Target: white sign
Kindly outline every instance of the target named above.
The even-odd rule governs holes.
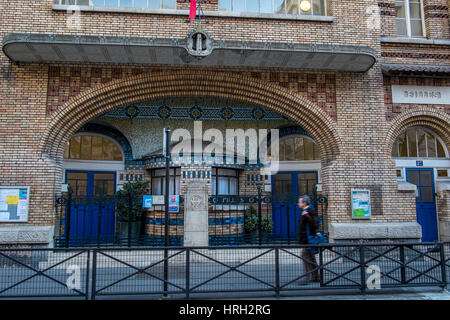
[[[29,201],[30,187],[0,187],[0,222],[27,222],[28,220]]]
[[[396,85],[392,85],[392,102],[400,104],[450,104],[450,87],[421,86]]]

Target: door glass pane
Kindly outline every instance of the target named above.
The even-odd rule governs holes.
[[[399,137],[398,139],[399,145],[400,157],[408,157],[407,142],[406,136],[406,132],[405,131],[404,135]]]
[[[260,12],[263,13],[272,13],[272,0],[260,0]]]
[[[432,187],[420,187],[420,199],[418,200],[425,202],[433,202],[433,192]]]
[[[274,12],[280,14],[284,14],[285,12],[284,0],[273,0],[274,6]]]
[[[432,185],[432,172],[430,171],[420,171],[420,185],[424,186],[428,186]]]
[[[285,160],[288,161],[293,161],[294,159],[294,139],[287,139],[284,141],[285,147]]]
[[[417,157],[417,153],[416,136],[416,130],[411,130],[407,132],[408,137],[409,151],[409,157]]]
[[[113,149],[113,144],[110,140],[104,139],[103,140],[103,160],[112,160],[113,158],[113,153],[112,155]]]
[[[74,195],[81,196],[85,196],[87,193],[87,186],[88,174],[84,173],[68,172],[67,175],[67,182],[70,186]]]
[[[412,171],[408,171],[407,176],[407,181],[413,184],[418,185],[419,185],[419,171],[415,171],[410,170]]]
[[[102,157],[102,138],[97,136],[93,136],[92,139],[92,160],[103,160]]]
[[[313,143],[312,141],[308,139],[304,139],[305,147],[305,160],[313,160],[314,155],[313,148]]]
[[[114,195],[114,174],[113,174],[97,173],[99,174],[94,174],[94,195]]]
[[[81,159],[86,160],[90,160],[91,158],[91,136],[82,136],[81,145]]]
[[[298,160],[304,160],[305,157],[304,152],[304,139],[302,138],[297,138],[299,137],[295,138],[295,159]]]
[[[428,157],[432,157],[432,158],[436,157],[436,144],[435,137],[430,134],[427,134],[427,141]]]
[[[113,160],[116,161],[122,161],[123,159],[122,154],[119,148],[115,145],[113,147]]]
[[[418,130],[417,133],[418,145],[419,153],[419,157],[427,157],[426,139],[426,135],[424,131],[422,130]]]
[[[443,147],[441,143],[437,140],[437,156],[440,158],[445,158],[445,152]]]
[[[290,174],[278,174],[273,177],[273,181],[274,185],[273,186],[273,194],[276,195],[291,195],[292,193],[292,175]]]
[[[73,159],[80,159],[80,155],[81,155],[80,151],[81,145],[81,137],[79,136],[77,137],[75,137],[70,140],[70,158]]]

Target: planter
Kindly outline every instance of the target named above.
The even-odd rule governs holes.
[[[141,226],[142,226],[142,222],[138,221],[139,222],[118,222],[118,232],[119,236],[121,239],[128,238],[129,226],[131,223],[131,238],[136,238],[140,236]]]

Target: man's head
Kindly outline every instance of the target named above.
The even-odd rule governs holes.
[[[311,202],[311,200],[309,196],[307,195],[303,195],[299,197],[298,202],[298,206],[300,209],[304,209],[309,206],[310,206]]]

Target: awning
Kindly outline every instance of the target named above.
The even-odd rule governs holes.
[[[435,76],[450,76],[450,66],[430,65],[405,64],[382,64],[381,67],[383,74],[388,75],[399,75],[403,74],[408,75]]]
[[[207,56],[199,58],[189,53],[188,47],[189,43],[188,39],[173,39],[74,35],[34,34],[7,34],[3,40],[3,51],[12,61],[34,63],[56,63],[67,62],[90,63],[109,63],[113,64],[126,63],[151,65],[202,66],[253,67],[265,67],[281,69],[314,69],[359,72],[364,72],[370,69],[376,61],[376,53],[372,48],[359,46],[287,43],[209,40],[210,52]]]

